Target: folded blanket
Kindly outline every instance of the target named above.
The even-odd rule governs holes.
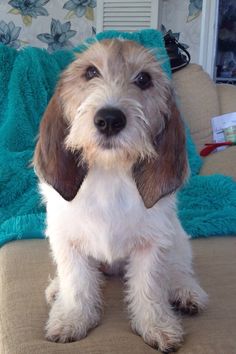
[[[187,185],[179,192],[178,197],[179,203],[178,207],[180,220],[186,232],[194,238],[201,236],[203,237],[212,236],[236,235],[236,183],[232,178],[221,175],[214,175],[210,176],[196,176],[192,177]]]
[[[51,55],[44,50],[35,48],[28,48],[18,52],[14,49],[1,45],[0,50],[0,246],[11,240],[27,238],[44,237],[44,231],[45,209],[40,200],[37,185],[37,179],[30,165],[34,149],[40,121],[49,100],[52,94],[61,71],[74,59],[73,51],[57,52]]]
[[[0,246],[14,239],[39,238],[44,238],[45,209],[40,199],[37,186],[37,179],[30,164],[33,154],[40,120],[54,89],[60,74],[74,58],[74,51],[60,51],[50,54],[42,49],[28,47],[20,51],[1,45],[0,50]],[[236,233],[236,183],[229,178],[222,176],[202,177],[196,176],[201,166],[201,160],[197,153],[189,133],[188,134],[188,153],[192,176],[188,184],[179,194],[179,213],[182,223],[186,230],[192,237]],[[134,34],[114,32],[109,32],[97,35],[98,40],[121,36],[138,42],[147,47],[155,49],[155,54],[161,60],[163,69],[170,77],[170,69],[161,35],[157,30],[146,30]],[[82,45],[74,50],[80,52],[87,47]]]

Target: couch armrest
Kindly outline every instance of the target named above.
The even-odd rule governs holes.
[[[200,65],[195,64],[191,64],[173,75],[173,82],[179,101],[179,105],[184,118],[188,125],[193,139],[196,144],[199,152],[206,142],[211,142],[212,140],[211,118],[220,114],[220,110],[218,94],[215,83],[211,79],[208,74],[204,72]]]
[[[218,94],[220,106],[220,114],[223,114],[232,112],[236,112],[236,86],[231,85],[227,84],[217,84],[216,86]]]
[[[179,101],[179,105],[184,118],[188,125],[193,139],[196,144],[199,152],[206,142],[212,142],[212,135],[211,118],[218,115],[231,112],[236,110],[236,86],[223,84],[215,84],[211,79],[208,74],[204,72],[200,65],[194,64],[190,64],[185,68],[177,72],[173,76],[173,82]],[[204,163],[200,173],[203,175],[207,175],[217,173],[228,175],[234,177],[236,180],[236,147],[231,147],[221,152],[214,153],[203,159]]]
[[[236,181],[236,147],[231,147],[220,152],[214,153],[204,158],[204,163],[202,168],[200,174],[204,175],[208,175],[216,173],[224,174],[233,177]],[[220,114],[223,114],[232,112],[236,112],[236,86],[231,85],[227,84],[217,84],[216,87],[218,95],[220,108]]]

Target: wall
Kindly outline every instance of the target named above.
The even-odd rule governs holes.
[[[96,0],[9,0],[2,0],[0,3],[0,42],[1,42],[18,49],[24,46],[28,45],[46,48],[50,51],[62,48],[71,48],[93,34],[93,27],[95,26],[94,15],[96,8]],[[161,13],[161,21],[167,29],[172,29],[173,32],[180,32],[180,41],[187,44],[192,57],[192,62],[198,62],[199,58],[200,31],[201,19],[201,15],[198,9],[201,6],[202,0],[162,0]]]
[[[199,62],[200,35],[201,29],[201,21],[202,17],[200,8],[201,8],[202,1],[197,0],[196,2],[188,0],[162,0],[161,7],[161,15],[160,22],[165,26],[168,31],[170,29],[174,32],[180,32],[180,41],[188,45],[192,60],[191,61],[195,63]],[[192,7],[189,9],[190,5]]]
[[[78,0],[20,0],[0,0],[0,42],[18,49],[27,45],[46,48],[51,52],[57,49],[64,48],[71,48],[87,37],[91,36],[93,32],[94,16],[94,9],[96,6],[96,0],[82,1]]]

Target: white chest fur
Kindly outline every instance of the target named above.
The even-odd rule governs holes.
[[[120,258],[126,257],[134,245],[142,236],[142,226],[148,219],[144,220],[148,213],[139,194],[131,175],[126,172],[115,169],[111,170],[107,170],[96,168],[92,168],[89,172],[78,193],[74,200],[70,202],[65,201],[53,188],[45,184],[42,185],[42,192],[46,199],[47,205],[47,234],[53,242],[60,242],[60,239],[67,239],[79,248],[85,253],[92,256],[101,261],[111,262]]]

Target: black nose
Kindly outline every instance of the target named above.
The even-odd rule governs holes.
[[[98,110],[94,118],[94,123],[98,130],[102,133],[108,136],[114,135],[118,133],[125,127],[126,123],[126,117],[122,111],[118,109],[114,108],[103,108],[99,110]]]

